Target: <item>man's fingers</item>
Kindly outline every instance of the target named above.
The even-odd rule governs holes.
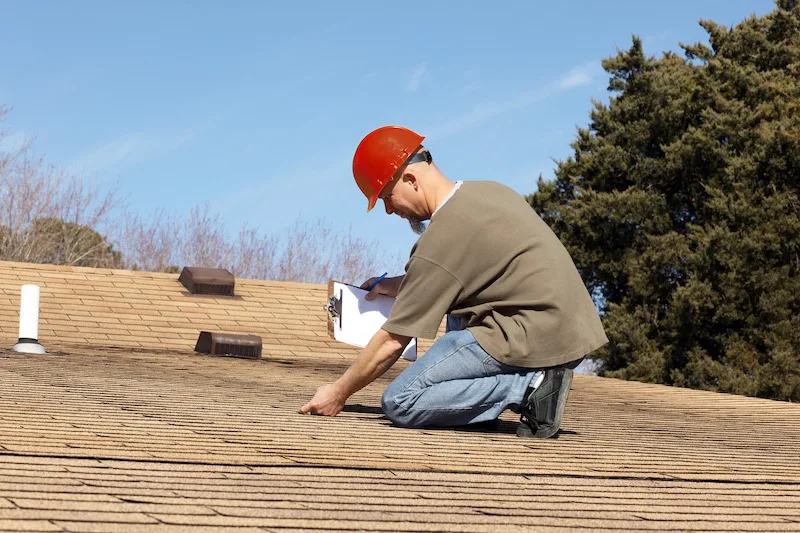
[[[368,290],[371,285],[379,278],[376,277],[371,277],[371,278],[365,281],[360,287],[361,289]]]
[[[312,406],[311,403],[306,404],[300,408],[299,412],[302,414],[313,414],[312,410]]]

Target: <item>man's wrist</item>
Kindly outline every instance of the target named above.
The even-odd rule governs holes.
[[[333,391],[337,397],[343,402],[347,400],[352,393],[344,382],[345,376],[342,376],[334,382],[332,384]]]
[[[397,297],[397,296],[399,292],[399,288],[403,280],[404,276],[403,275],[399,276],[398,276],[391,279],[391,287],[392,297]]]

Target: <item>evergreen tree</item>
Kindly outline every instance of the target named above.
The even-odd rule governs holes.
[[[681,45],[686,57],[666,51],[660,58],[646,57],[641,40],[635,36],[631,47],[602,62],[610,76],[608,104],[594,102],[588,128],[579,128],[573,145],[574,155],[558,164],[555,181],[538,181],[539,190],[528,199],[567,246],[600,308],[610,343],[597,353],[607,376],[793,401],[800,400],[800,93],[800,0],[776,0],[776,10],[761,18],[752,16],[730,29],[710,21],[699,22],[709,35],[709,44]]]
[[[34,219],[25,237],[30,243],[29,247],[38,262],[49,264],[80,266],[99,268],[119,268],[122,264],[121,254],[113,249],[112,245],[108,243],[105,237],[90,227],[65,221],[54,217]]]

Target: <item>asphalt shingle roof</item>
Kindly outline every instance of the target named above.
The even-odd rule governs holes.
[[[514,414],[504,413],[497,431],[411,430],[394,427],[380,413],[380,396],[387,382],[409,363],[402,360],[382,379],[353,396],[343,414],[332,419],[296,413],[318,386],[339,376],[358,352],[328,338],[323,309],[326,286],[237,280],[235,298],[190,296],[173,275],[0,262],[0,349],[17,341],[20,285],[31,282],[41,286],[40,340],[53,355],[26,355],[0,350],[0,530],[93,532],[130,531],[513,531],[585,529],[639,531],[800,531],[800,405],[577,375],[559,438],[542,441],[516,438]],[[264,339],[263,357],[259,361],[207,356],[191,352],[200,330],[258,334]]]

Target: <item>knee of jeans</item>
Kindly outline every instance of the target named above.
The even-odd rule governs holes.
[[[398,394],[394,391],[392,386],[390,385],[385,391],[382,396],[381,403],[385,416],[394,424],[403,427],[411,427],[412,425],[409,419],[409,412],[404,403],[398,400]]]

